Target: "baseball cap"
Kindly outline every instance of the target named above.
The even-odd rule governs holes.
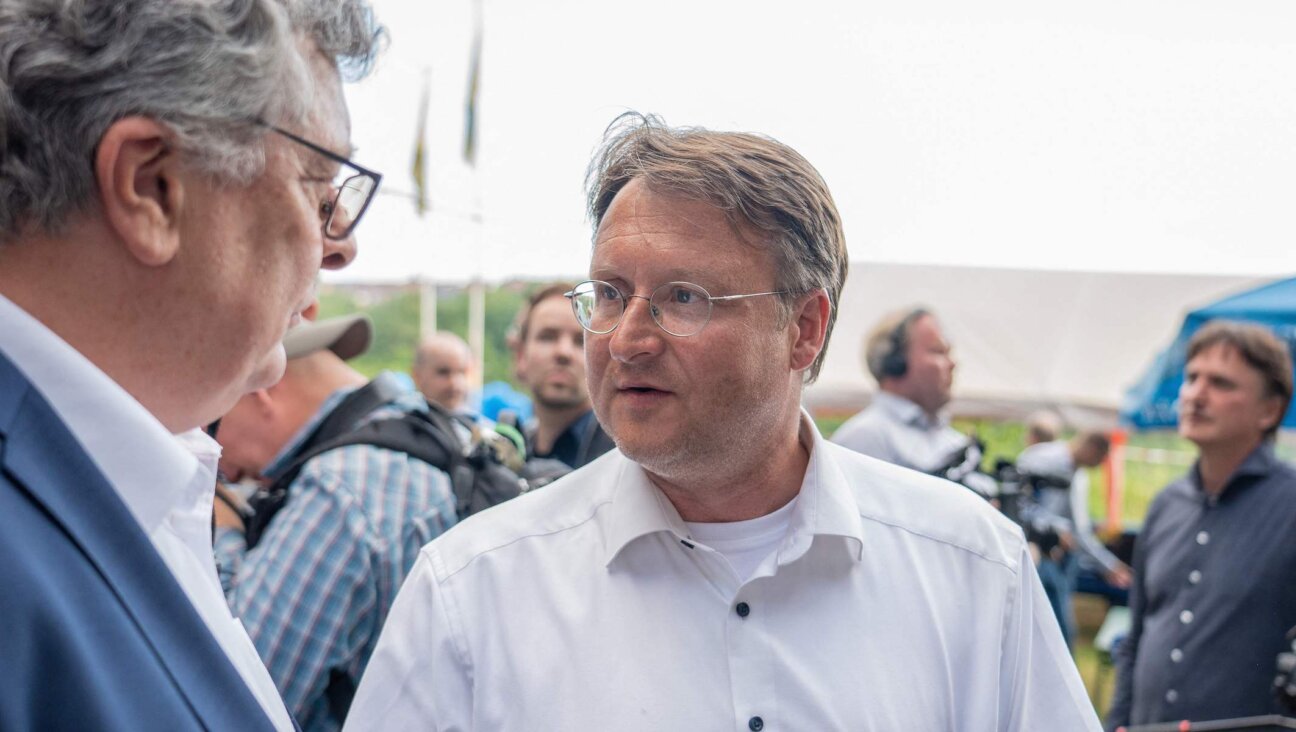
[[[353,314],[345,316],[314,321],[305,321],[288,332],[283,341],[286,354],[289,360],[306,356],[327,348],[344,360],[349,360],[366,352],[372,343],[373,331],[371,320],[365,314]]]

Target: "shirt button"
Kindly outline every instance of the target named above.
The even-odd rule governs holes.
[[[1198,533],[1196,537],[1196,540],[1199,545],[1205,545],[1209,543],[1210,537],[1209,533],[1203,530]]]
[[[1199,583],[1202,577],[1202,573],[1198,570],[1192,570],[1190,573],[1188,578],[1190,583],[1195,585]]]
[[[1181,623],[1186,625],[1192,623],[1194,616],[1191,610],[1183,610],[1179,616]]]
[[[1170,658],[1173,662],[1177,663],[1181,661],[1183,657],[1183,653],[1181,649],[1175,648],[1170,653]]]
[[[736,605],[735,610],[738,616],[744,618],[748,616],[750,612],[750,606],[745,602],[740,602]],[[752,718],[756,720],[760,718]]]
[[[754,716],[749,720],[748,725],[749,729],[753,732],[759,732],[764,728],[764,722],[760,716]]]
[[[1176,702],[1178,698],[1178,694],[1176,690],[1170,688],[1165,695],[1165,699],[1167,702],[1172,704]]]

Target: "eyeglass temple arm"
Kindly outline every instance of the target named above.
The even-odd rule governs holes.
[[[770,292],[766,292],[743,294],[724,296],[711,296],[710,299],[714,301],[718,300],[723,301],[742,299],[751,297],[771,295],[777,295],[786,294],[788,291],[772,291]]]

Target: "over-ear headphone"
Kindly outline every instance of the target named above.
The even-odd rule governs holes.
[[[889,348],[881,363],[882,374],[887,377],[900,378],[906,374],[908,366],[906,355],[910,329],[915,321],[930,313],[924,308],[915,308],[904,317],[889,334],[887,340]]]

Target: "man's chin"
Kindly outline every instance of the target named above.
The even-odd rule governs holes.
[[[261,389],[268,388],[276,384],[282,379],[286,369],[286,355],[282,342],[277,342],[271,350],[263,356],[253,371],[245,385],[244,394]]]
[[[564,409],[570,409],[589,405],[588,397],[571,392],[554,393],[553,391],[544,390],[534,395],[534,401],[545,408],[557,410]]]

